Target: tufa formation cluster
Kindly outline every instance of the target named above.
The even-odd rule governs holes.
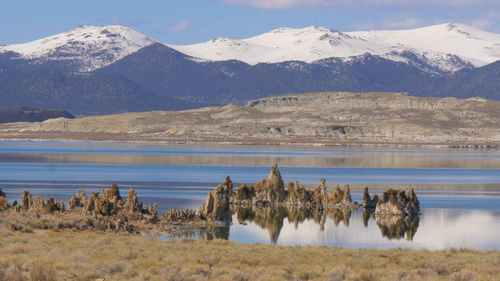
[[[404,215],[414,215],[420,213],[420,208],[419,201],[412,187],[408,187],[407,192],[400,190],[390,189],[384,192],[383,193],[381,198],[377,201],[376,207],[375,214],[379,214]]]
[[[263,179],[254,185],[246,186],[244,183],[239,185],[236,193],[230,193],[230,202],[235,205],[242,206],[274,206],[281,205],[285,206],[310,207],[320,209],[330,208],[351,209],[355,209],[359,208],[359,204],[353,201],[351,198],[349,185],[344,186],[343,190],[337,185],[331,193],[328,193],[324,179],[321,179],[321,183],[312,190],[307,189],[296,181],[295,183],[289,182],[286,190],[277,164],[274,164],[267,179]],[[232,186],[229,177],[226,181]]]

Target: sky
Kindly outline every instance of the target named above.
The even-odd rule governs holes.
[[[281,27],[300,28],[315,24],[328,28],[343,31],[383,29],[405,29],[447,22],[457,22],[474,26],[485,30],[500,33],[500,0],[180,0],[118,0],[1,0],[0,11],[0,44],[9,44],[22,43],[67,31],[84,24],[101,25],[120,24],[134,29],[160,42],[171,44],[189,44],[207,41],[217,37],[226,37],[240,39],[251,37]]]

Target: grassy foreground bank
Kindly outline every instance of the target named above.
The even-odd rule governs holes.
[[[133,235],[46,230],[36,230],[32,233],[15,232],[4,225],[0,227],[0,280],[197,280],[500,280],[500,251],[453,250],[443,251],[415,251],[399,249],[389,250],[363,250],[321,247],[289,247],[255,244],[240,244],[224,240],[204,241],[185,240],[173,242],[169,242]]]

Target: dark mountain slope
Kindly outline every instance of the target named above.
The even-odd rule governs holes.
[[[420,81],[429,80],[430,75],[411,65],[387,60],[377,56],[365,55],[346,62],[340,59],[327,59],[310,64],[302,62],[288,62],[273,64],[259,64],[252,66],[239,61],[209,62],[199,62],[162,44],[154,44],[126,57],[119,61],[95,72],[99,73],[118,74],[134,82],[159,94],[215,104],[223,104],[229,102],[244,102],[248,100],[278,94],[323,91],[407,91],[418,86]]]
[[[397,62],[368,54],[348,59],[331,58],[309,63],[294,61],[271,64],[264,63],[251,65],[235,60],[218,62],[201,61],[185,55],[162,44],[152,44],[108,66],[90,73],[65,72],[55,65],[34,65],[26,62],[13,60],[6,53],[3,61],[9,65],[0,68],[0,108],[12,108],[24,106],[58,108],[69,110],[77,114],[101,114],[140,111],[182,109],[231,103],[243,104],[249,100],[286,93],[301,93],[325,91],[384,92],[407,92],[415,96],[456,97],[463,98],[477,96],[492,99],[500,99],[500,61],[475,69],[464,69],[453,74],[424,71],[433,67],[413,56],[411,63]]]
[[[33,107],[60,108],[79,114],[96,114],[115,113],[133,111],[164,110],[197,107],[198,105],[158,95],[124,78],[114,74],[102,74],[98,75],[86,73],[66,73],[47,71],[27,71],[23,69],[0,67],[0,108],[13,108],[26,106]]]
[[[466,98],[475,96],[479,96],[485,98],[499,100],[500,98],[500,61],[495,62],[478,68],[461,70],[450,76],[446,77],[442,83],[434,86],[432,94],[436,96],[452,96],[462,98]]]

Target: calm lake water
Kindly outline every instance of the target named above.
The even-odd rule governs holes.
[[[66,200],[80,188],[88,192],[99,191],[117,182],[124,196],[129,186],[136,189],[140,200],[147,204],[158,201],[160,213],[172,208],[197,208],[202,205],[208,191],[230,176],[234,183],[254,183],[267,176],[272,165],[278,163],[285,182],[298,180],[310,186],[318,184],[321,178],[325,178],[329,187],[339,184],[351,184],[353,200],[362,201],[362,187],[369,186],[371,192],[379,193],[390,187],[414,186],[421,202],[422,216],[402,220],[378,218],[361,210],[349,213],[331,211],[324,213],[293,209],[234,209],[232,226],[211,233],[205,232],[191,233],[192,237],[200,239],[223,238],[248,243],[273,243],[285,245],[320,245],[350,247],[384,248],[401,247],[439,249],[453,247],[465,247],[477,249],[500,249],[500,160],[500,150],[392,149],[295,148],[274,146],[207,146],[127,144],[107,143],[0,142],[0,182],[10,201],[19,200],[24,189],[28,189],[34,194]]]

